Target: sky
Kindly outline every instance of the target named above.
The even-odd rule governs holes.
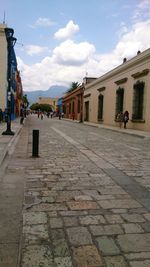
[[[90,77],[99,77],[122,63],[124,58],[129,59],[136,56],[138,49],[142,52],[150,47],[150,0],[21,0],[0,0],[0,23],[6,22],[7,26],[14,29],[14,35],[17,39],[15,46],[15,52],[17,57],[18,67],[20,71],[24,91],[46,90],[53,85],[61,85],[70,87],[72,82],[82,83],[85,76]]]

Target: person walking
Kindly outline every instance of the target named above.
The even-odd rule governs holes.
[[[126,110],[123,115],[124,128],[126,128],[126,124],[128,123],[129,117],[129,112]]]
[[[124,117],[123,112],[119,112],[117,116],[117,121],[119,122],[119,126],[121,129],[122,125],[123,121],[124,121]]]

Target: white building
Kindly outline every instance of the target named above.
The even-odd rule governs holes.
[[[136,129],[141,130],[150,131],[150,48],[142,52],[138,51],[136,56],[129,60],[125,59],[121,65],[112,70],[88,84],[85,84],[84,97],[84,121],[87,121],[95,123],[102,123],[106,125],[119,126],[116,119],[119,112],[124,112],[127,110],[129,113],[129,117],[128,128]]]

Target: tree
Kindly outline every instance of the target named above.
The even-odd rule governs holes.
[[[69,93],[73,91],[79,87],[80,85],[80,83],[76,82],[72,82],[71,86],[70,87],[67,91],[67,93]]]
[[[25,107],[28,107],[29,106],[29,102],[26,94],[24,96],[23,94],[22,100]]]
[[[31,111],[32,110],[38,111],[39,110],[43,112],[51,112],[52,110],[52,106],[48,104],[44,104],[34,103],[30,106]]]

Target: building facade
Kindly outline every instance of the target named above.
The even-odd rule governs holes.
[[[70,119],[74,119],[80,121],[82,121],[83,107],[83,96],[84,86],[83,84],[76,89],[71,92],[67,93],[64,95],[63,100],[63,107],[64,117]]]
[[[102,123],[106,125],[114,126],[118,126],[117,117],[118,113],[128,111],[129,113],[129,117],[128,128],[136,129],[141,130],[150,131],[150,67],[150,49],[145,50],[147,51],[142,52],[138,51],[136,56],[129,60],[124,59],[122,65],[119,66],[111,71],[100,77],[90,83],[85,83],[84,98],[83,102],[84,110],[84,121],[87,121],[95,123]]]
[[[56,111],[57,107],[57,104],[58,98],[44,97],[39,97],[38,102],[40,104],[48,104],[52,107],[53,111]]]

